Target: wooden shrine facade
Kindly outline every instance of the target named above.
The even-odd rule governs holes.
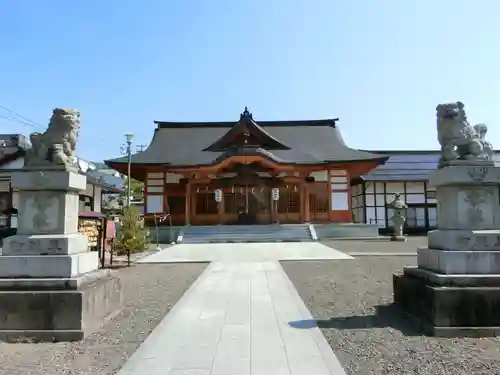
[[[237,123],[169,123],[157,122],[158,127],[149,148],[133,156],[131,169],[133,177],[145,182],[144,201],[146,216],[170,214],[172,225],[260,224],[319,222],[352,222],[350,182],[384,162],[386,157],[348,148],[343,142],[334,120],[282,122],[255,122],[246,108]],[[109,166],[123,173],[127,167],[125,158],[106,161]]]

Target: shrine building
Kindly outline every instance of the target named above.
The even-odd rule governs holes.
[[[145,182],[144,199],[144,211],[146,216],[170,213],[173,225],[261,224],[326,223],[353,223],[351,183],[387,161],[388,156],[349,148],[344,142],[336,123],[339,119],[287,121],[256,121],[246,107],[237,122],[169,122],[155,121],[156,128],[151,142],[147,149],[132,156],[131,169],[132,178]],[[127,175],[128,162],[127,156],[106,161],[107,166]]]

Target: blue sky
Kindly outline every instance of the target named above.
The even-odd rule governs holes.
[[[82,157],[97,160],[119,156],[124,132],[135,133],[135,143],[148,144],[153,134],[154,120],[175,121],[237,121],[244,106],[248,106],[257,120],[340,118],[339,126],[346,142],[353,148],[376,149],[432,149],[437,147],[435,124],[435,105],[441,102],[460,100],[465,102],[470,121],[488,123],[492,144],[500,149],[500,28],[500,0],[426,0],[412,1],[390,0],[181,0],[71,0],[0,0],[0,104],[46,127],[53,107],[73,107],[82,111],[82,131],[78,152]],[[0,133],[28,133],[37,129],[3,119],[9,113],[0,108]]]

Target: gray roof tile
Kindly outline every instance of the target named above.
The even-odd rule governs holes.
[[[267,151],[266,155],[280,163],[317,164],[328,162],[352,162],[373,160],[386,161],[386,156],[349,148],[344,142],[334,119],[330,120],[304,121],[271,121],[257,122],[263,129],[276,139],[291,148],[290,150],[279,150]],[[155,131],[152,141],[146,150],[132,155],[133,164],[163,164],[176,167],[203,165],[209,165],[221,160],[222,152],[203,151],[227,132],[236,123],[174,123],[156,122],[158,127]],[[107,165],[127,163],[127,157],[106,160]]]

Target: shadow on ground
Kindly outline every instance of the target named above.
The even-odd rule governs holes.
[[[361,329],[383,328],[390,327],[401,332],[404,336],[420,336],[424,334],[418,324],[393,303],[389,305],[380,305],[375,307],[376,311],[374,315],[349,316],[332,318],[319,320],[310,319],[288,322],[291,327],[299,329],[309,329],[317,327],[324,329],[354,330]]]

